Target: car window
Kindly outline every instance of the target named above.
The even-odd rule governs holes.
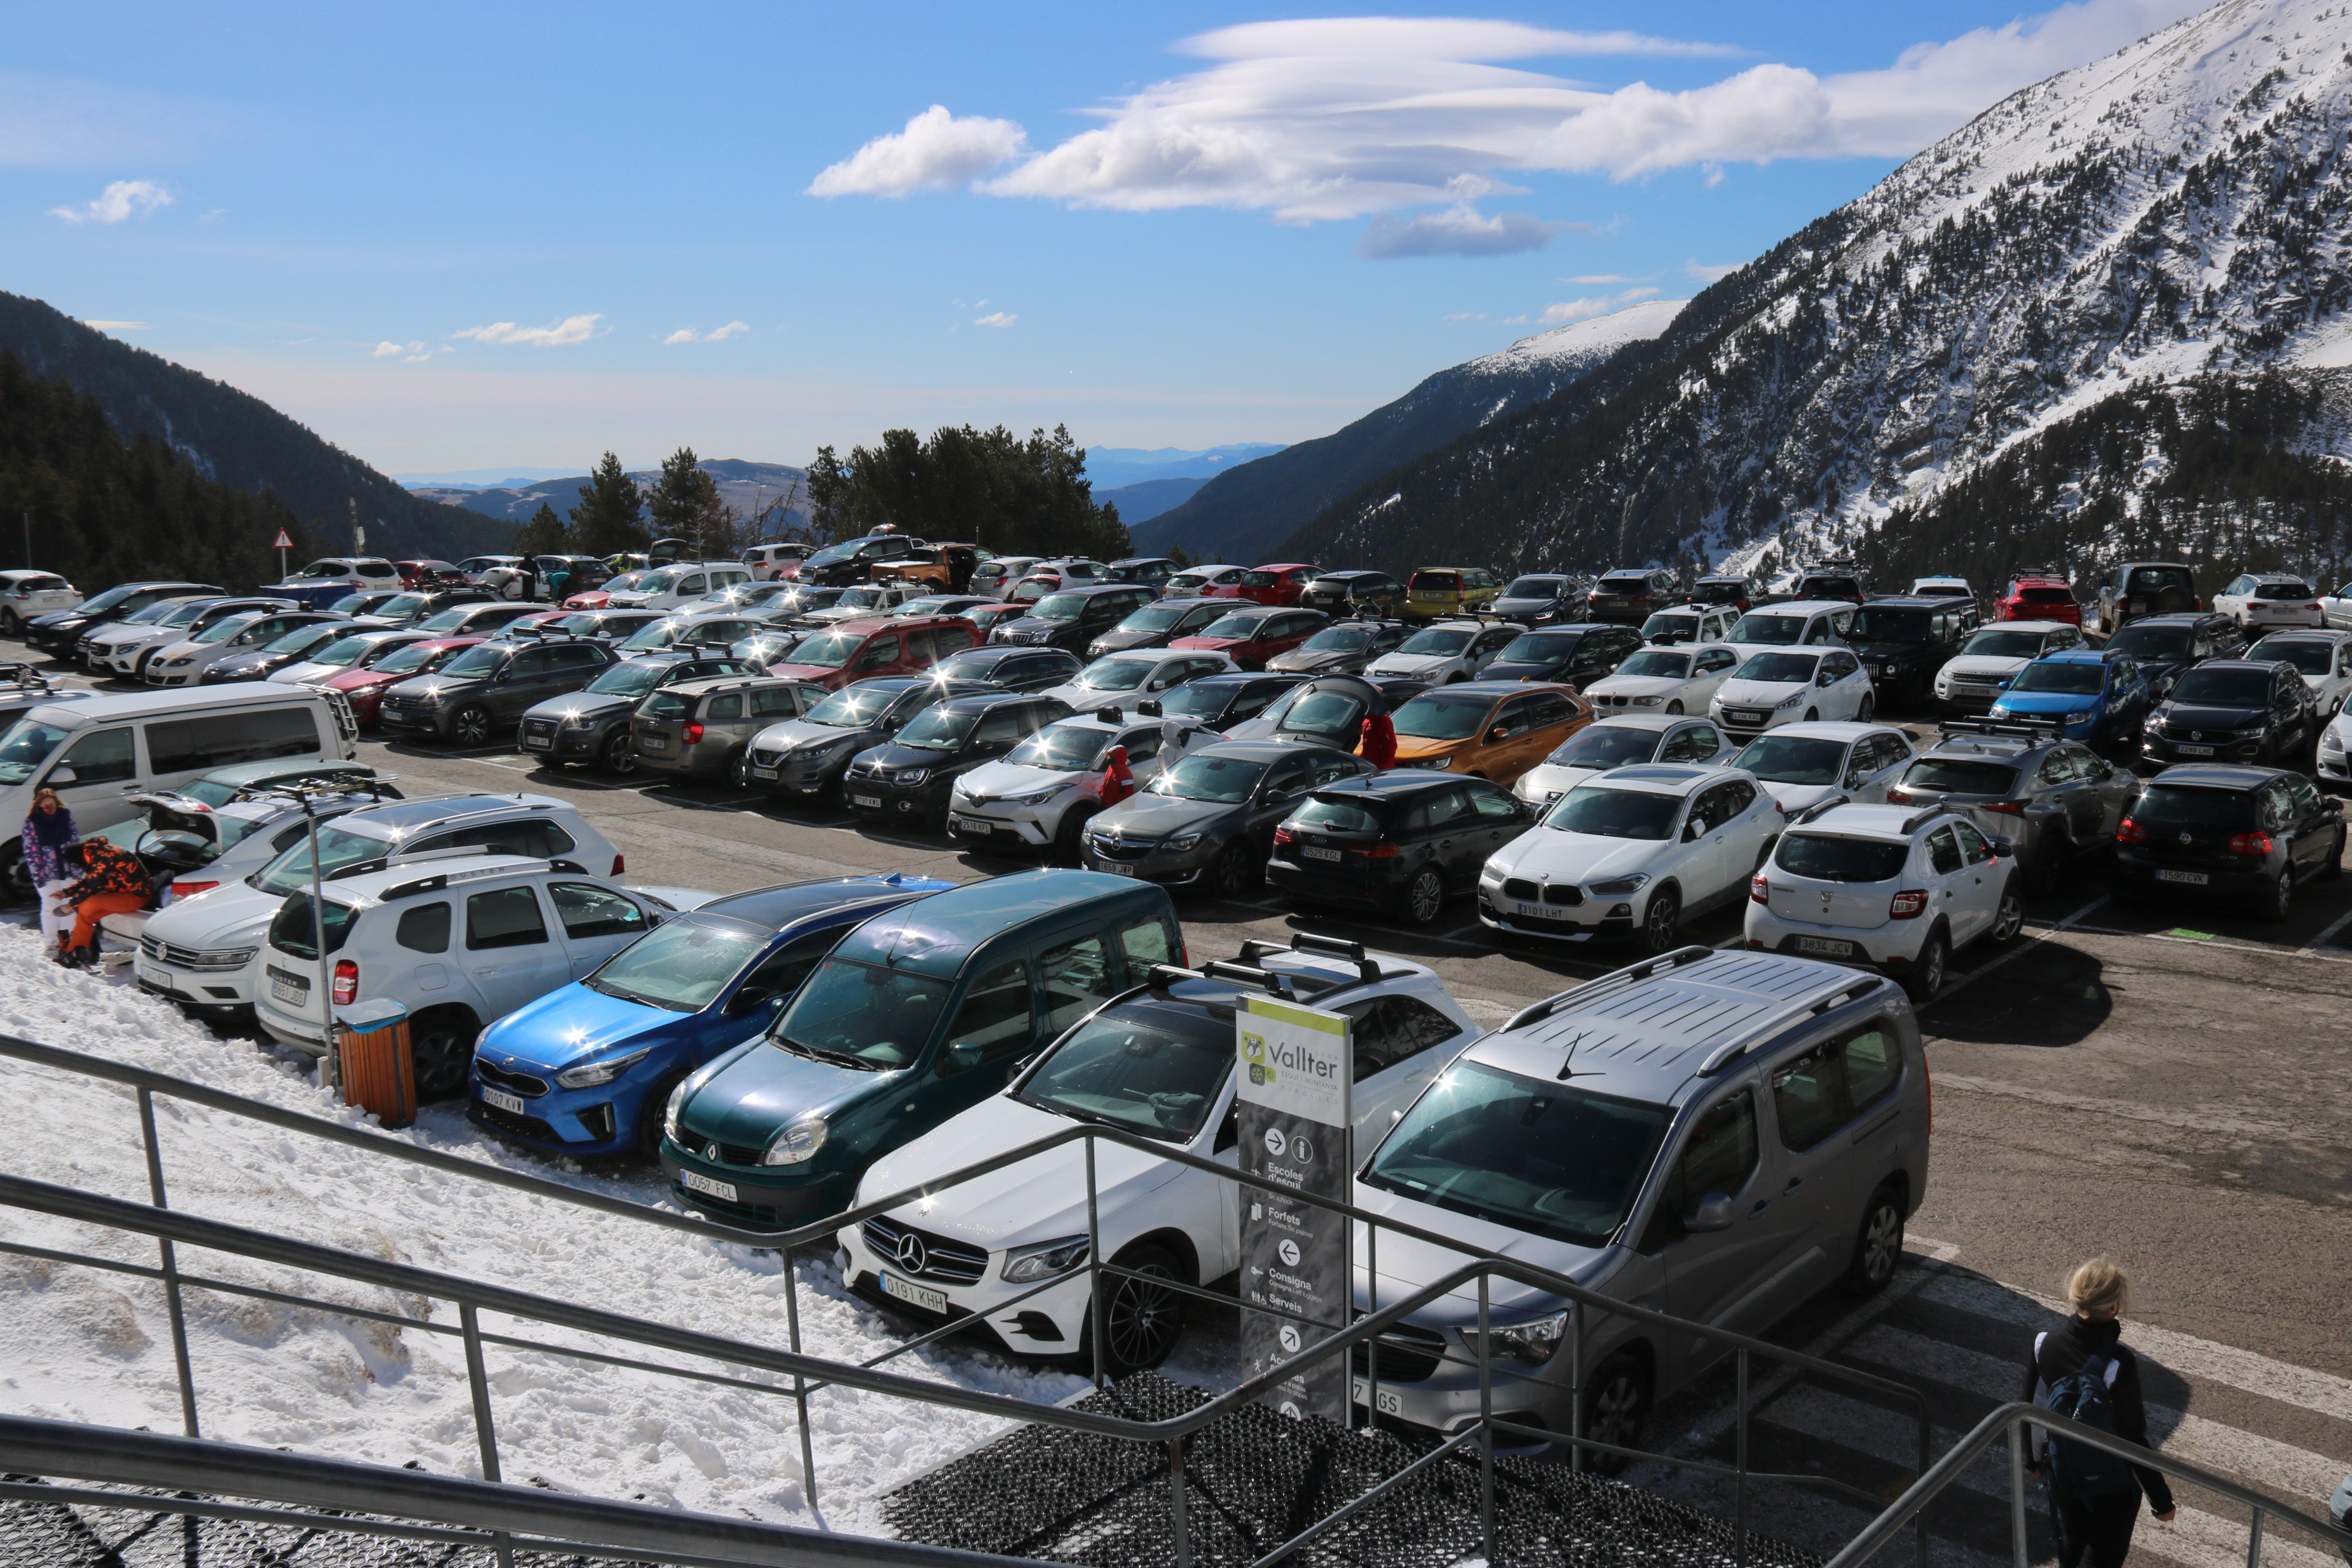
[[[1358,776],[1363,771],[1356,758],[1346,754],[1332,754],[1318,759],[1314,764],[1308,788]]]
[[[1755,786],[1747,780],[1733,780],[1719,788],[1724,800],[1724,814],[1721,820],[1727,823],[1744,813],[1755,803],[1758,793]]]
[[[584,939],[641,933],[649,927],[646,914],[635,902],[605,888],[585,882],[557,882],[550,884],[548,892],[568,937]]]
[[[796,991],[837,942],[843,931],[836,927],[801,936],[767,956],[744,980],[740,990],[762,989],[781,996]]]
[[[394,940],[402,947],[420,952],[436,953],[446,952],[448,947],[452,924],[452,907],[446,901],[411,907],[403,910],[395,926]]]
[[[1313,774],[1311,760],[1302,757],[1283,759],[1270,770],[1265,787],[1267,798],[1290,795],[1307,786]]]
[[[1893,1091],[1903,1075],[1898,1041],[1883,1025],[1874,1025],[1846,1037],[1840,1045],[1847,1098],[1853,1113],[1865,1110]]]
[[[1847,1121],[1843,1060],[1835,1042],[1824,1042],[1776,1068],[1771,1074],[1771,1086],[1780,1140],[1791,1152],[1813,1148]]]
[[[2054,751],[2042,760],[2036,775],[2042,783],[2051,784],[2063,784],[2077,776],[2070,758],[2063,751]]]
[[[1415,802],[1406,816],[1406,831],[1425,831],[1441,829],[1472,815],[1474,810],[1462,787],[1451,787],[1433,792]]]
[[[90,731],[76,740],[60,759],[62,765],[73,768],[76,776],[70,787],[132,780],[135,774],[132,731],[127,727]]]
[[[1703,761],[1713,756],[1717,748],[1713,730],[1704,726],[1693,726],[1672,734],[1660,750],[1657,760],[1662,763],[1675,763]]]
[[[1339,1009],[1351,1019],[1350,1038],[1354,1059],[1353,1077],[1358,1082],[1454,1037],[1461,1031],[1444,1013],[1417,998],[1401,994],[1381,997]]]
[[[1953,825],[1964,858],[1971,865],[1984,864],[1994,858],[1990,842],[1981,832],[1969,823],[1963,821]]]
[[[1497,821],[1515,821],[1520,813],[1513,796],[1502,790],[1482,783],[1467,784],[1474,811],[1482,818]]]
[[[1126,961],[1130,983],[1140,983],[1139,979],[1150,965],[1175,963],[1177,950],[1172,946],[1167,924],[1159,918],[1148,918],[1129,923],[1119,928],[1118,935],[1121,950]]]
[[[1121,738],[1118,743],[1126,748],[1129,763],[1132,764],[1156,759],[1163,738],[1158,728],[1133,731]]]
[[[1001,744],[1017,741],[1035,727],[1034,710],[1021,704],[1008,704],[994,709],[984,714],[972,737],[974,745]]]
[[[1058,1034],[1113,994],[1108,947],[1101,935],[1091,935],[1046,949],[1038,957],[1045,987],[1048,1033]]]
[[[1753,1177],[1759,1163],[1759,1153],[1754,1091],[1744,1088],[1707,1110],[1696,1124],[1661,1193],[1656,1212],[1673,1226],[1668,1235],[1680,1233],[1680,1220],[1696,1213],[1700,1201],[1710,1193],[1737,1198]]]
[[[793,686],[780,684],[773,686],[755,689],[749,693],[751,715],[755,718],[788,718],[797,715],[799,709]]]
[[[1951,825],[1948,825],[1937,829],[1928,838],[1929,856],[1934,871],[1939,875],[1958,872],[1965,863]]]
[[[529,886],[520,886],[489,890],[469,896],[467,900],[467,948],[473,951],[545,943],[548,936],[537,899]]]
[[[457,847],[472,847],[540,858],[551,858],[567,853],[576,846],[571,837],[561,828],[544,820],[528,819],[488,824],[459,829],[422,841],[412,847],[412,852]]]

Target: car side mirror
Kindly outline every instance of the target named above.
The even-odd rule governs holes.
[[[1702,1196],[1694,1212],[1682,1217],[1684,1229],[1691,1233],[1718,1232],[1729,1228],[1733,1216],[1733,1201],[1729,1195],[1718,1193],[1707,1193]]]
[[[61,765],[51,771],[46,782],[49,786],[70,785],[79,782],[78,772],[70,766]]]
[[[1507,738],[1513,732],[1507,725],[1496,725],[1489,730],[1486,738],[1488,742],[1499,742]]]
[[[1850,790],[1863,786],[1866,775],[1859,768],[1846,774],[1843,787]]]
[[[2013,857],[2015,852],[2012,840],[2005,837],[1994,837],[1988,839],[1988,846],[1993,857],[1998,858]]]
[[[1685,843],[1696,842],[1703,837],[1706,830],[1705,824],[1699,820],[1694,819],[1686,823],[1681,841]]]
[[[778,999],[778,994],[772,988],[761,986],[747,986],[736,993],[728,1005],[727,1011],[731,1016],[741,1016],[757,1012],[771,1005]]]
[[[979,1043],[971,1041],[959,1041],[950,1045],[946,1054],[946,1060],[950,1068],[956,1071],[971,1070],[981,1066],[983,1058],[983,1048]]]

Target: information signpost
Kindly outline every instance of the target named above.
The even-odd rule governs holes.
[[[1237,1018],[1237,1131],[1240,1169],[1297,1194],[1346,1202],[1351,1197],[1352,1118],[1350,1022],[1345,1016],[1252,995]],[[1261,1188],[1246,1187],[1242,1192],[1240,1299],[1246,1375],[1255,1375],[1339,1331],[1351,1320],[1351,1226],[1341,1213]],[[1320,1416],[1346,1426],[1350,1418],[1349,1368],[1336,1359],[1279,1384],[1266,1397],[1286,1415]]]

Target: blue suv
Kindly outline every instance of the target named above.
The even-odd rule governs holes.
[[[730,896],[665,921],[585,976],[499,1020],[480,1036],[472,1062],[469,1120],[510,1141],[546,1152],[584,1156],[656,1152],[665,1102],[686,1076],[740,1043],[758,1037],[845,933],[868,919],[956,884],[893,873],[786,884]]]
[[[2063,737],[2093,747],[2136,743],[2151,702],[2147,684],[2136,660],[2126,653],[2076,647],[2036,659],[2021,668],[1991,709],[1990,719],[2037,721],[2057,724]]]

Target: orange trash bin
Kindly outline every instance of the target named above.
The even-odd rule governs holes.
[[[337,1042],[345,1103],[359,1106],[377,1116],[386,1128],[404,1127],[413,1121],[417,1104],[407,1007],[394,1000],[383,999],[357,1005],[336,1014]]]

